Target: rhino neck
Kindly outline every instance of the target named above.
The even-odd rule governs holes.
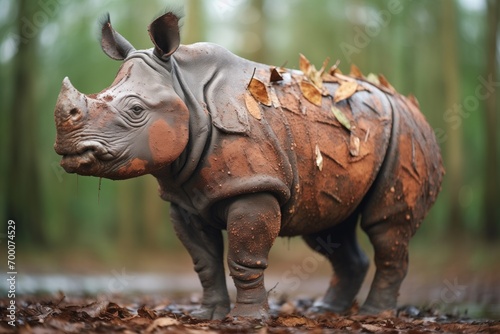
[[[190,201],[189,196],[185,195],[183,189],[183,185],[192,178],[198,167],[206,150],[206,146],[210,141],[212,130],[210,116],[206,109],[203,94],[203,88],[205,84],[203,77],[209,82],[211,75],[206,72],[201,72],[198,78],[192,78],[193,73],[191,69],[184,69],[172,55],[168,64],[168,69],[172,76],[173,86],[174,90],[184,102],[188,108],[190,116],[189,121],[189,138],[188,143],[185,149],[177,159],[163,170],[153,174],[158,179],[160,195],[163,199],[173,202],[186,204]]]

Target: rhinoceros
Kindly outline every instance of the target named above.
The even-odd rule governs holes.
[[[119,180],[150,174],[158,180],[160,197],[170,203],[171,220],[177,235],[191,256],[203,289],[202,305],[192,313],[196,318],[219,319],[226,317],[266,319],[269,313],[264,277],[270,249],[277,237],[301,236],[311,248],[325,256],[333,266],[334,274],[325,296],[313,306],[316,311],[344,312],[350,308],[367,272],[369,261],[358,245],[355,234],[358,222],[373,244],[376,272],[369,294],[360,311],[371,315],[396,307],[399,288],[407,272],[409,242],[438,195],[443,174],[440,150],[433,131],[420,112],[416,99],[403,97],[381,76],[364,76],[355,67],[350,75],[343,75],[334,65],[328,72],[324,65],[319,71],[302,56],[300,71],[265,65],[238,57],[222,47],[211,43],[180,45],[179,16],[169,11],[152,22],[148,29],[154,48],[137,51],[126,39],[113,29],[108,16],[102,26],[101,46],[106,55],[123,62],[111,86],[96,94],[84,95],[74,88],[68,78],[64,78],[55,109],[56,134],[55,151],[62,156],[61,165],[67,172]],[[236,300],[231,310],[225,279],[223,230],[227,231],[228,248],[227,264],[236,288]]]

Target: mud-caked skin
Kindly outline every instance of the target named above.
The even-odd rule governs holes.
[[[315,310],[341,312],[348,310],[364,279],[369,262],[357,243],[355,233],[358,220],[369,237],[375,252],[376,273],[367,299],[360,310],[365,313],[375,313],[396,307],[398,291],[407,271],[409,241],[439,193],[443,171],[439,149],[432,130],[420,112],[415,101],[401,96],[383,80],[373,83],[359,74],[347,77],[333,70],[318,83],[304,72],[282,69],[271,79],[272,67],[239,58],[221,47],[207,43],[179,45],[178,16],[169,12],[153,22],[148,29],[155,48],[137,51],[105,21],[102,28],[102,49],[111,58],[124,61],[112,85],[98,94],[86,95],[79,92],[65,78],[55,109],[57,133],[55,151],[62,156],[61,164],[67,172],[116,179],[124,179],[150,174],[158,180],[160,196],[171,203],[171,219],[178,236],[190,254],[203,288],[202,306],[192,314],[198,318],[219,319],[227,316],[265,319],[269,313],[263,273],[267,266],[268,253],[276,237],[301,235],[309,246],[328,258],[334,270],[329,289]],[[222,230],[227,230],[228,244],[227,263],[237,291],[235,306],[231,311],[224,273]],[[315,97],[307,88],[315,85],[321,95]],[[252,80],[263,87],[260,91],[248,83]],[[355,82],[345,87],[338,91],[345,82]],[[355,89],[346,94],[345,88]]]

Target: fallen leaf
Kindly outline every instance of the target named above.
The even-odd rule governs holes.
[[[273,67],[272,69],[271,67],[270,82],[275,82],[282,81],[283,79],[283,77],[279,72],[276,67]]]
[[[261,81],[258,79],[254,77],[253,76],[248,86],[248,89],[254,98],[259,102],[267,106],[271,106],[271,102],[268,93],[266,85]]]
[[[393,86],[388,82],[384,75],[380,74],[379,74],[378,78],[381,86],[382,86],[388,89],[392,92],[395,92],[395,90]]]
[[[354,64],[351,64],[351,68],[350,75],[356,78],[358,78],[360,79],[364,77],[362,73],[358,67]]]
[[[299,68],[304,74],[304,75],[308,77],[310,73],[311,69],[311,64],[307,58],[302,54],[300,52],[299,57]]]
[[[144,305],[137,310],[137,314],[142,317],[151,319],[152,320],[156,318],[157,316],[155,312],[156,311],[151,310]]]
[[[300,88],[302,93],[307,100],[312,103],[318,106],[321,106],[322,102],[322,93],[320,89],[313,84],[305,80],[302,80],[300,84]]]
[[[332,65],[328,72],[328,74],[333,75],[338,74],[338,73],[342,74],[342,73],[338,67],[340,63],[340,62],[339,58],[334,65]]]
[[[328,65],[330,58],[327,57],[324,61],[320,70],[316,70],[315,66],[313,65],[310,72],[309,77],[309,78],[314,85],[320,89],[323,87],[323,79],[322,77],[327,65]]]
[[[367,81],[375,85],[380,85],[380,83],[379,79],[377,75],[373,73],[369,73],[367,77],[366,78]]]
[[[150,333],[154,331],[156,328],[161,327],[167,327],[171,326],[180,325],[181,323],[177,320],[173,318],[165,317],[161,317],[163,318],[158,318],[155,320],[153,322],[146,330],[146,333]]]
[[[355,157],[359,156],[360,150],[360,139],[351,132],[350,138],[349,151],[351,155]]]
[[[340,81],[340,79],[335,76],[332,75],[328,73],[324,73],[322,76],[323,83],[324,82],[332,82],[339,83]]]
[[[86,306],[81,308],[77,311],[81,312],[85,313],[92,318],[96,318],[98,317],[106,311],[109,304],[109,301],[98,301]]]
[[[420,109],[420,105],[418,99],[412,94],[411,93],[408,97],[409,101],[416,107],[419,109]]]
[[[336,91],[334,97],[334,102],[337,103],[343,100],[350,98],[356,91],[358,86],[357,82],[353,81],[347,81],[342,83]]]
[[[318,145],[316,143],[315,149],[316,161],[316,165],[320,171],[322,171],[323,165],[323,158],[320,150]]]
[[[255,119],[260,120],[261,120],[262,116],[259,104],[256,100],[252,95],[246,93],[244,97],[245,99],[245,103],[248,111]]]
[[[373,333],[382,331],[385,329],[379,326],[368,324],[362,324],[361,327],[369,332]]]
[[[349,120],[342,111],[334,106],[332,106],[331,109],[333,113],[336,118],[347,130],[351,130],[351,124]]]

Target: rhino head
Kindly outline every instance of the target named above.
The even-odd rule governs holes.
[[[108,16],[102,27],[101,45],[104,52],[113,59],[124,61],[112,85],[97,94],[85,95],[74,88],[68,78],[64,78],[55,109],[55,119],[57,135],[54,147],[56,152],[62,156],[61,165],[67,172],[116,179],[124,179],[151,173],[159,173],[166,168],[181,155],[187,144],[189,135],[189,110],[180,95],[174,90],[171,73],[168,69],[171,56],[178,48],[180,41],[178,23],[178,17],[172,13],[167,13],[155,20],[149,27],[149,34],[154,44],[154,49],[138,51],[124,38],[113,29]]]

